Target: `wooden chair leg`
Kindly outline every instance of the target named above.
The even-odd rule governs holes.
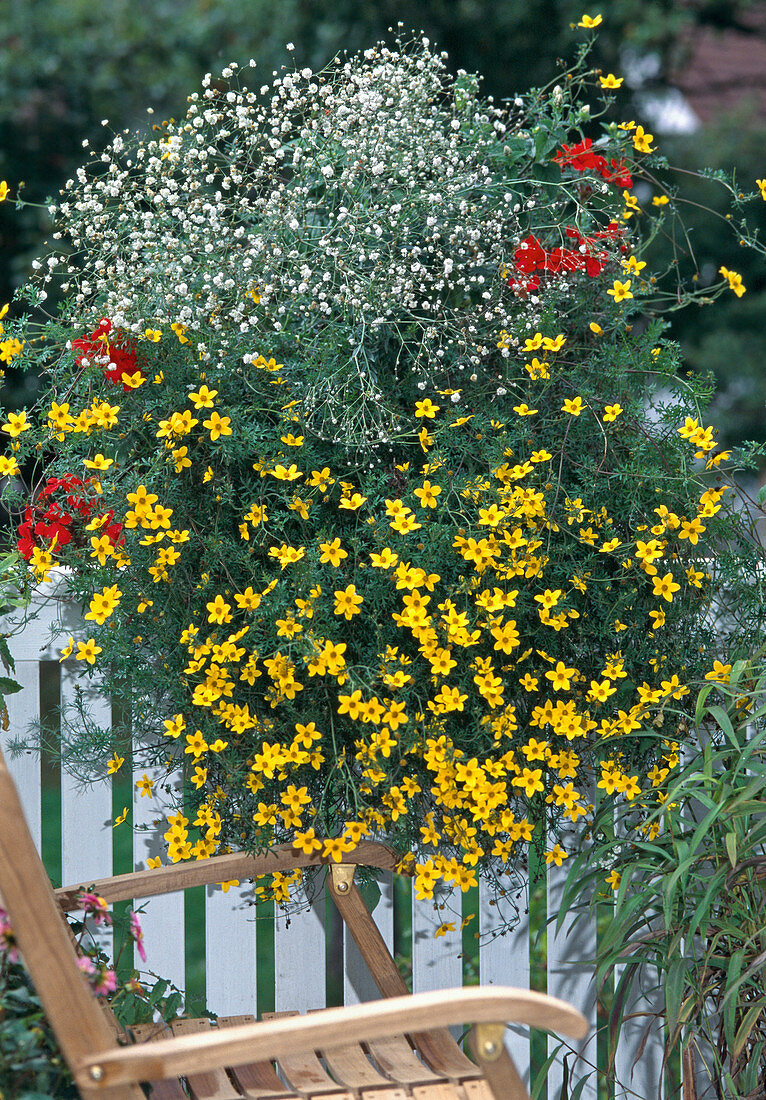
[[[504,1044],[505,1025],[499,1024],[477,1024],[471,1030],[469,1038],[470,1045],[495,1100],[530,1100],[529,1094]]]

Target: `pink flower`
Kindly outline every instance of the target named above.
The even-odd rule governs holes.
[[[129,915],[130,917],[130,932],[134,939],[139,956],[143,962],[146,962],[147,958],[143,942],[144,936],[137,913],[131,910]]]
[[[20,962],[20,956],[7,912],[0,907],[0,959],[6,958],[10,964],[14,964]]]
[[[105,996],[115,991],[117,987],[117,976],[114,970],[107,967],[100,968],[95,979],[91,979],[94,992],[98,995]]]
[[[92,917],[96,925],[104,924],[107,925],[112,925],[112,918],[108,911],[108,907],[106,901],[101,897],[94,893],[82,892],[77,899],[79,905],[86,915]]]

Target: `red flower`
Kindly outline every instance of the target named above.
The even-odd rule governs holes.
[[[552,158],[562,168],[568,166],[579,172],[593,170],[608,182],[612,183],[621,188],[630,189],[633,185],[632,177],[623,161],[617,162],[613,158],[609,164],[605,157],[592,151],[592,139],[586,137],[581,143],[572,146],[562,145],[562,149]]]
[[[74,541],[76,545],[87,545],[86,524],[96,517],[105,520],[98,531],[107,535],[114,546],[122,541],[122,524],[112,522],[114,511],[99,512],[99,497],[92,490],[92,482],[82,480],[71,474],[62,476],[49,478],[34,502],[26,507],[24,520],[19,527],[17,546],[22,557],[29,560],[35,547],[42,549],[47,548],[54,544],[57,549]]]
[[[126,338],[119,330],[114,334],[116,343],[109,342],[109,334],[113,328],[109,318],[102,318],[94,331],[73,341],[72,347],[76,354],[76,364],[81,367],[84,360],[93,361],[103,366],[105,377],[117,384],[122,384],[125,392],[133,388],[121,381],[124,373],[131,378],[141,370],[136,361],[136,350],[131,341],[123,342]]]

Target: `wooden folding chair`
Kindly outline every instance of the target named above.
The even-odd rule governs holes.
[[[582,1039],[588,1029],[584,1017],[566,1003],[539,993],[498,987],[453,989],[411,996],[354,882],[354,864],[392,868],[394,855],[382,845],[363,842],[344,864],[330,865],[330,892],[382,994],[383,1001],[351,1007],[323,1009],[304,1017],[285,1013],[259,1022],[250,1017],[210,1020],[177,1019],[164,1031],[149,1027],[136,1029],[136,1043],[119,1042],[120,1026],[96,1001],[78,967],[73,938],[63,913],[77,908],[78,886],[54,892],[31,837],[15,787],[0,752],[0,897],[9,914],[16,940],[66,1060],[84,1099],[143,1100],[147,1084],[153,1100],[350,1100],[528,1100],[528,1094],[502,1041],[506,1023],[521,1023]],[[186,887],[317,865],[324,862],[281,845],[259,856],[234,854],[86,883],[109,902],[164,893]],[[450,1025],[472,1023],[471,1047],[477,1063],[469,1060],[447,1030]]]

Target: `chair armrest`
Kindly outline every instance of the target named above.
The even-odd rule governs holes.
[[[251,1023],[189,1036],[158,1040],[149,1044],[109,1050],[82,1060],[74,1074],[79,1087],[96,1092],[111,1086],[158,1080],[277,1058],[298,1050],[312,1050],[341,1043],[359,1042],[465,1023],[518,1023],[561,1033],[575,1039],[583,1038],[589,1029],[584,1016],[564,1002],[540,993],[501,987],[484,988],[475,987],[416,994],[345,1008],[324,1009],[306,1016]]]
[[[141,897],[146,897],[236,879],[247,879],[266,874],[328,864],[328,859],[315,852],[308,856],[286,844],[273,847],[259,854],[229,853],[190,863],[185,862],[163,867],[104,878],[85,884],[66,886],[55,890],[56,897],[64,912],[78,909],[77,898],[86,885],[109,903]],[[399,863],[396,853],[385,845],[371,841],[362,841],[353,852],[344,853],[344,862],[384,869],[392,869]]]

